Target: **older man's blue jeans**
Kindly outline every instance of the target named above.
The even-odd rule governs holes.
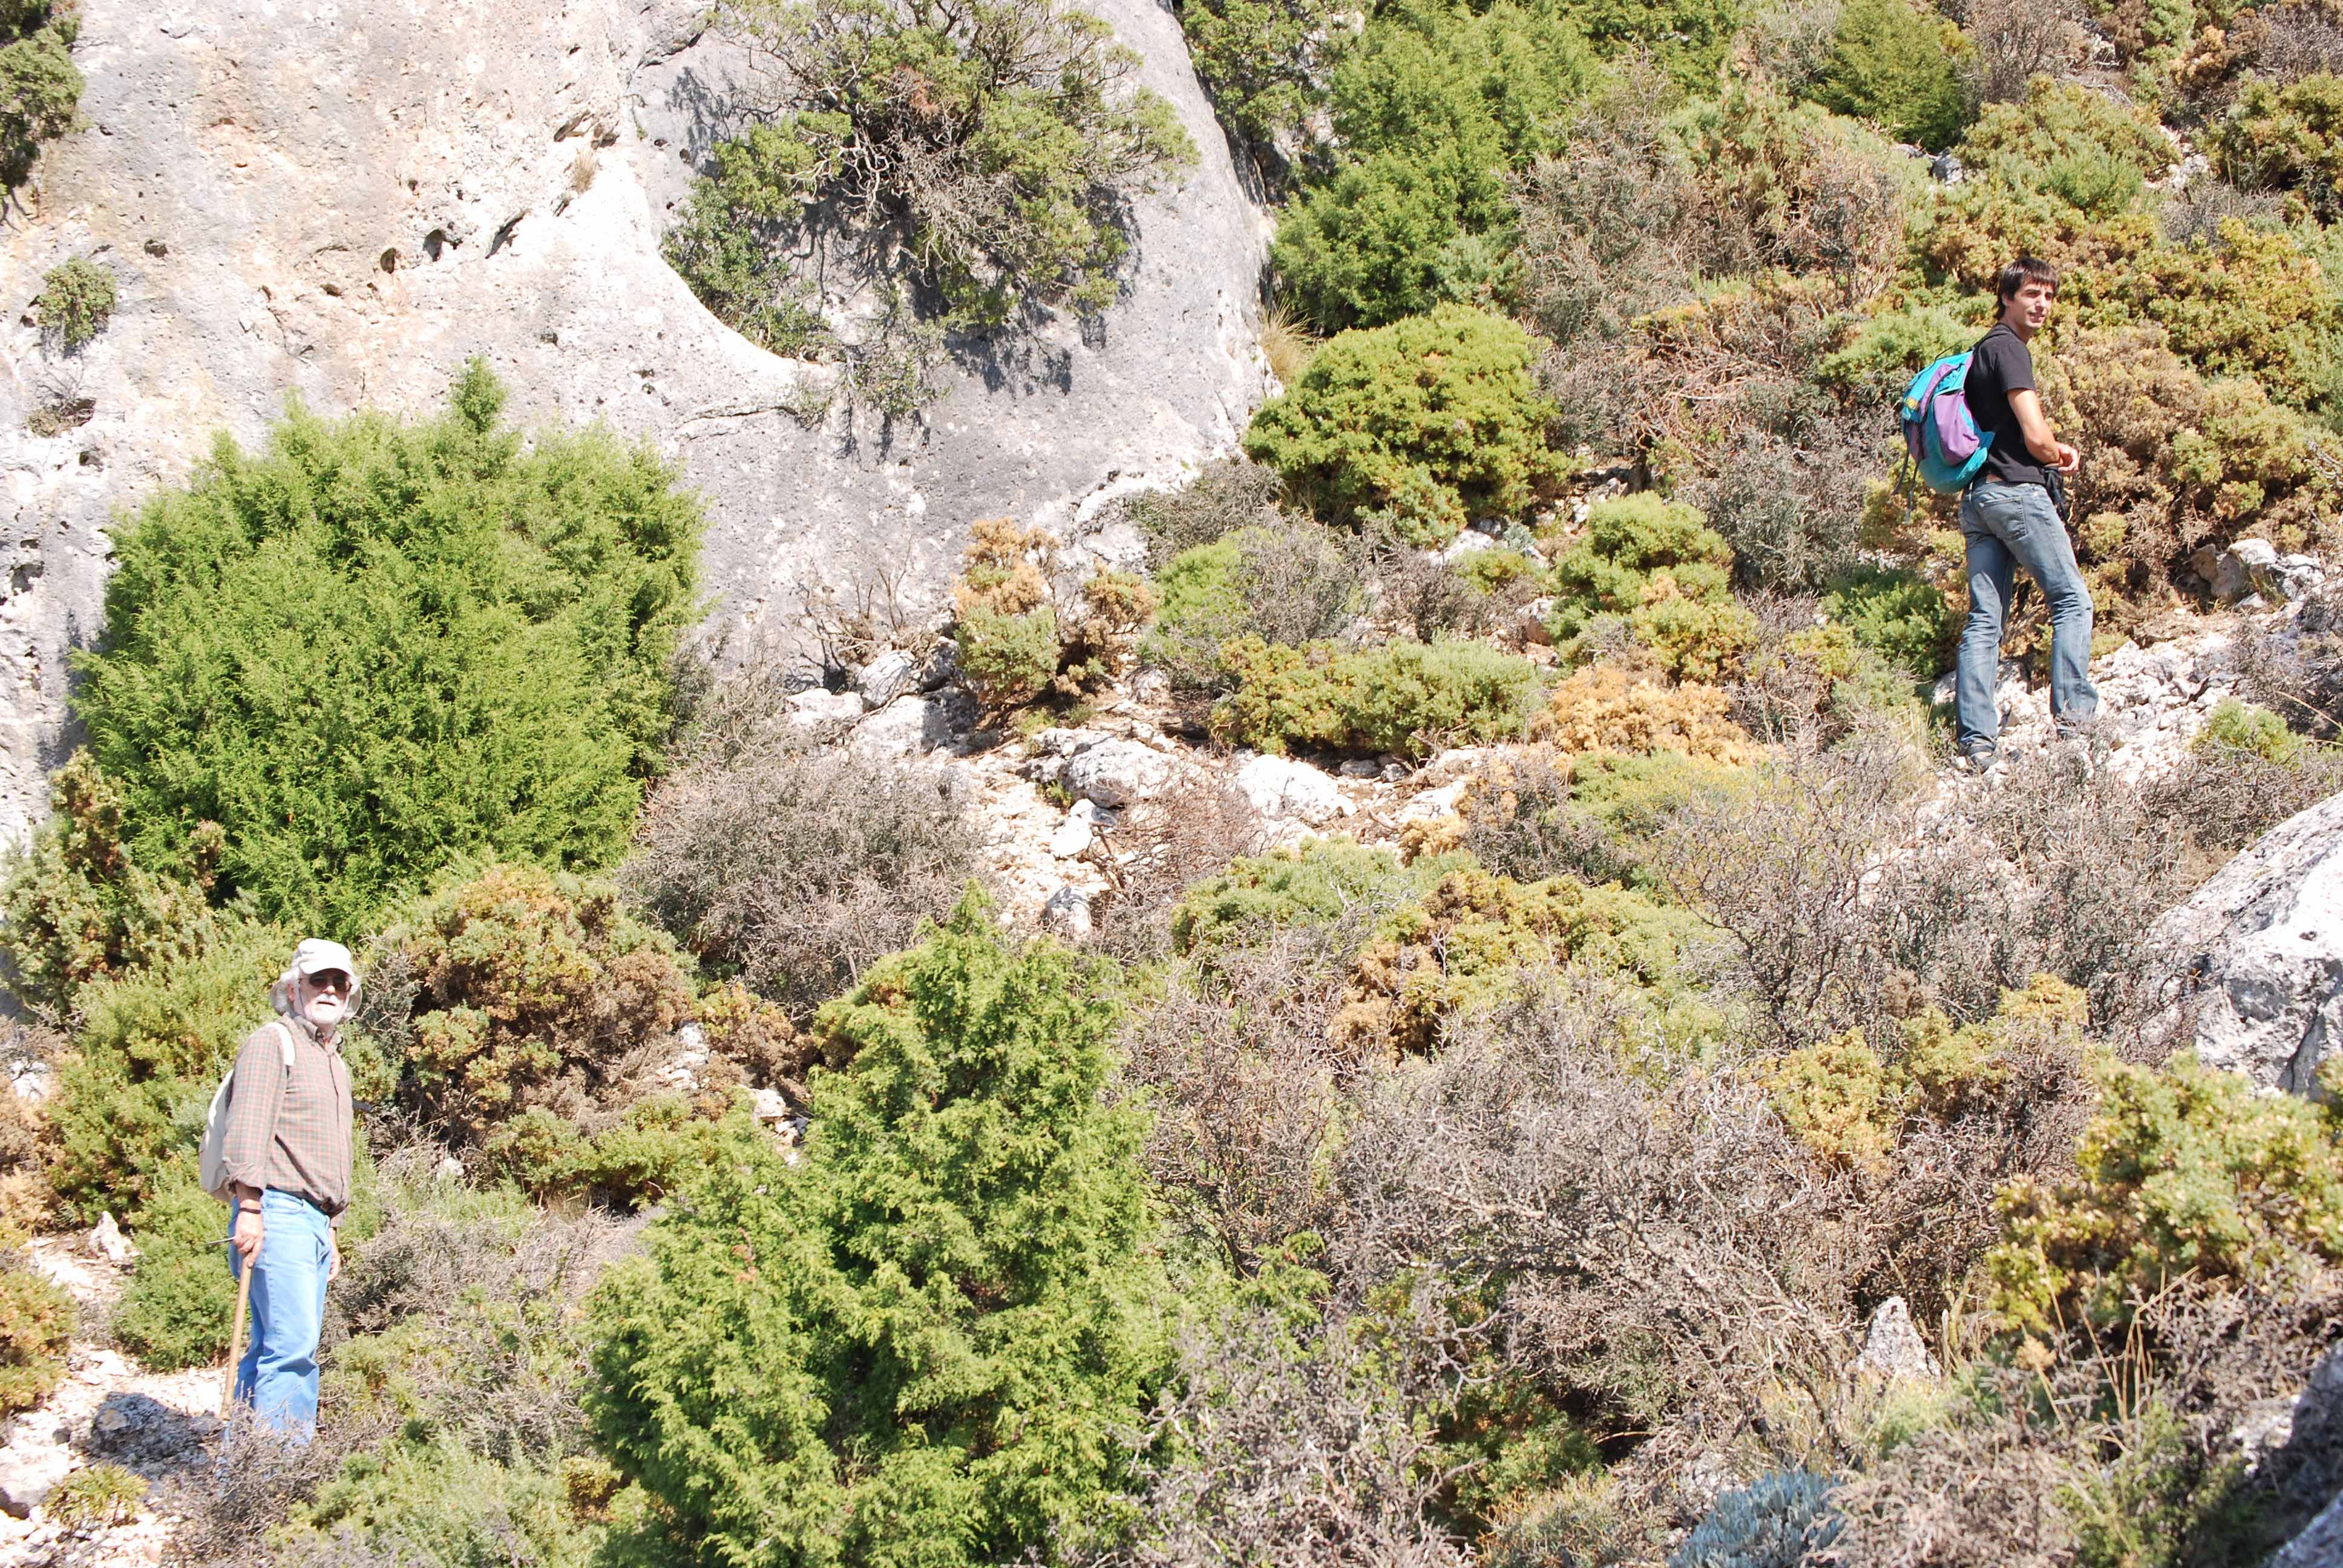
[[[236,1372],[234,1398],[288,1440],[305,1445],[314,1435],[319,1399],[318,1348],[331,1256],[330,1221],[324,1211],[299,1196],[270,1188],[261,1197],[264,1240],[252,1286],[249,1342]],[[242,1256],[232,1244],[228,1250],[232,1274],[241,1277]]]
[[[2006,612],[2017,567],[2023,567],[2041,588],[2049,609],[2053,637],[2049,699],[2054,719],[2066,723],[2088,719],[2097,711],[2097,694],[2087,676],[2093,626],[2092,603],[2063,524],[2047,491],[2038,485],[1988,483],[1971,487],[1960,505],[1970,603],[1957,657],[1956,682],[1957,743],[1964,751],[1996,744],[2000,719],[1995,694]]]

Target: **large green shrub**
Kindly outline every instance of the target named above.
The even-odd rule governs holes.
[[[41,143],[65,134],[77,123],[76,107],[85,81],[69,55],[79,29],[78,6],[70,0],[15,0],[0,15],[0,184],[13,189],[28,176]]]
[[[1516,516],[1555,491],[1566,474],[1566,461],[1547,447],[1545,429],[1554,409],[1534,385],[1537,348],[1526,332],[1511,322],[1477,309],[1443,305],[1429,315],[1337,337],[1317,351],[1293,389],[1258,410],[1243,439],[1247,453],[1281,472],[1292,492],[1330,521],[1389,525],[1418,544],[1443,543],[1475,518]]]
[[[860,239],[900,242],[963,327],[994,328],[1031,304],[1095,313],[1112,301],[1129,242],[1123,212],[1131,196],[1192,163],[1195,150],[1168,101],[1134,82],[1141,60],[1098,17],[1059,0],[991,0],[966,7],[914,0],[734,0],[721,16],[774,69],[749,106],[762,121],[717,151],[718,176],[694,191],[668,251],[712,310],[774,344],[809,327],[805,306],[787,302],[786,247],[810,228],[843,227]]]
[[[1957,29],[1930,9],[1918,8],[1905,0],[1851,0],[1844,6],[1824,70],[1811,95],[1835,112],[1875,122],[1899,139],[1915,141],[1926,147],[1944,148],[1958,138],[1968,119],[1967,93],[1962,67],[1968,50]]]
[[[1341,156],[1333,170],[1288,205],[1272,257],[1288,296],[1322,331],[1386,323],[1448,300],[1481,298],[1498,284],[1510,216],[1505,176],[1558,145],[1565,110],[1594,79],[1594,61],[1565,7],[1553,0],[1501,0],[1484,8],[1423,0],[1377,8],[1363,35],[1344,54],[1331,85],[1332,116]]]
[[[1103,1102],[1116,1010],[1101,972],[1057,948],[1006,946],[981,900],[970,900],[921,946],[880,966],[821,1015],[850,1067],[812,1080],[813,1123],[803,1163],[792,1170],[773,1149],[722,1160],[651,1234],[649,1255],[623,1267],[599,1297],[590,1412],[602,1449],[654,1502],[645,1528],[664,1561],[701,1564],[970,1564],[1076,1550],[1126,1471],[1125,1433],[1166,1362],[1166,1280],[1145,1249],[1150,1229],[1137,1109]]]
[[[1404,639],[1348,654],[1323,641],[1293,648],[1246,637],[1224,646],[1222,658],[1239,685],[1213,709],[1212,734],[1225,742],[1281,753],[1294,746],[1328,750],[1423,756],[1445,744],[1499,739],[1519,735],[1540,692],[1538,669],[1526,659],[1470,641],[1423,643]]]
[[[598,430],[522,440],[497,427],[503,390],[476,362],[438,418],[407,425],[367,414],[329,423],[295,409],[257,455],[222,438],[188,486],[158,495],[116,529],[102,638],[77,659],[75,708],[97,762],[121,789],[133,852],[150,869],[173,869],[200,823],[223,829],[215,897],[250,893],[266,917],[349,934],[456,857],[475,852],[575,866],[617,859],[670,717],[669,656],[693,613],[699,511],[657,455]]]

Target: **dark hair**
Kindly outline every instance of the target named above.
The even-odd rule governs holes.
[[[2055,296],[2058,286],[2058,271],[2054,266],[2037,257],[2027,256],[2019,257],[2002,268],[1998,279],[1997,298],[2006,303],[2027,282],[2037,282],[2047,286]]]

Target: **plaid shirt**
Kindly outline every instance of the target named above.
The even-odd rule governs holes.
[[[256,1189],[277,1189],[305,1198],[330,1215],[337,1225],[350,1199],[352,1178],[352,1107],[348,1068],[337,1048],[321,1044],[307,1020],[288,1017],[257,1030],[245,1040],[234,1068],[224,1153],[226,1174],[233,1181]],[[296,1050],[290,1073],[286,1069],[280,1024],[294,1030]]]

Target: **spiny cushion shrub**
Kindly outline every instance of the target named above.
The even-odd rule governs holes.
[[[102,1462],[78,1468],[59,1483],[44,1505],[46,1515],[70,1531],[107,1528],[130,1522],[148,1494],[150,1483],[142,1475],[120,1464]]]
[[[68,0],[15,0],[0,16],[0,184],[13,190],[28,177],[40,145],[74,128],[85,79],[69,56],[78,35],[79,7]]]
[[[2243,187],[2298,190],[2322,219],[2331,222],[2343,216],[2343,75],[2324,71],[2283,84],[2259,79],[2248,81],[2227,117],[2217,125],[2209,142],[2222,176]]]
[[[393,976],[406,993],[404,1015],[383,1019],[379,1028],[401,1070],[398,1098],[455,1149],[475,1149],[511,1119],[534,1109],[573,1123],[604,1120],[640,1094],[639,1078],[693,1011],[693,987],[670,940],[625,911],[617,887],[531,867],[498,865],[456,881],[414,902],[373,945],[370,966],[387,988]]]
[[[1388,915],[1355,957],[1333,1033],[1350,1047],[1423,1054],[1439,1043],[1442,1026],[1457,1014],[1489,1008],[1514,994],[1522,973],[1569,961],[1627,979],[1645,993],[1650,1013],[1644,1021],[1657,1040],[1674,1045],[1690,1044],[1715,1027],[1714,1010],[1692,998],[1680,970],[1701,929],[1694,917],[1624,889],[1590,887],[1568,877],[1520,884],[1468,862],[1448,870],[1418,899]]]
[[[2071,488],[2088,560],[2118,569],[2122,586],[2137,589],[2171,577],[2194,549],[2256,533],[2291,551],[2314,542],[2321,512],[2342,488],[2320,459],[2322,437],[2298,413],[2277,405],[2250,379],[2206,382],[2172,351],[2162,327],[2147,326],[2081,334],[2058,355],[2053,374],[2065,387],[2085,434],[2088,460]]]
[[[1662,890],[1647,862],[1654,842],[1674,817],[1697,799],[1737,788],[1736,768],[1669,749],[1645,754],[1598,751],[1556,756],[1534,748],[1494,758],[1472,781],[1459,801],[1462,847],[1499,874],[1525,882],[1567,874],[1592,883],[1620,883],[1654,895]]]
[[[1838,24],[1822,73],[1810,93],[1816,102],[1838,113],[1875,122],[1897,139],[1940,150],[1956,141],[1969,118],[1964,65],[1969,51],[1957,28],[1933,11],[1917,8],[1905,0],[1850,0],[1840,8]]]
[[[1794,631],[1749,656],[1740,693],[1752,725],[1768,735],[1799,735],[1825,743],[1840,740],[1865,724],[1881,724],[1915,744],[1926,744],[1928,713],[1913,670],[1890,664],[1881,654],[1859,642],[1848,625],[1836,621]]]
[[[297,940],[266,926],[231,923],[205,946],[86,985],[78,995],[82,1016],[72,1051],[60,1064],[51,1126],[56,1142],[51,1177],[68,1209],[85,1222],[107,1210],[126,1220],[151,1198],[166,1171],[193,1163],[210,1096],[246,1036],[271,1017],[267,990],[282,970]]]
[[[2228,697],[2217,704],[2191,745],[2202,752],[2223,748],[2253,755],[2268,762],[2287,765],[2298,761],[2311,743],[2288,728],[2282,717],[2269,710]]]
[[[1174,490],[1141,492],[1122,502],[1122,512],[1146,542],[1150,571],[1155,571],[1182,551],[1210,543],[1240,528],[1270,524],[1277,518],[1283,483],[1274,471],[1240,454],[1206,465],[1188,485]]]
[[[446,414],[410,425],[366,413],[329,423],[296,408],[256,455],[222,437],[187,486],[159,494],[116,530],[104,630],[96,650],[76,656],[74,707],[97,763],[120,788],[134,854],[152,870],[172,870],[199,823],[222,829],[215,899],[250,893],[265,918],[351,933],[457,857],[474,852],[578,866],[616,859],[671,716],[670,654],[694,605],[699,510],[656,454],[598,431],[541,435],[530,447],[497,425],[504,391],[478,361],[458,382]]]
[[[651,1499],[641,1543],[675,1562],[960,1565],[1078,1545],[1126,1473],[1122,1442],[1168,1363],[1168,1334],[1159,1320],[1169,1285],[1151,1251],[1141,1112],[1104,1098],[1116,1009],[1102,972],[1057,948],[1008,946],[973,898],[918,948],[880,966],[821,1015],[850,1066],[813,1077],[813,1125],[802,1164],[752,1146],[718,1162],[651,1232],[649,1256],[624,1264],[598,1296],[589,1412],[600,1448]]]
[[[1545,428],[1554,411],[1534,385],[1537,349],[1524,330],[1501,317],[1461,306],[1443,305],[1425,316],[1337,336],[1314,354],[1295,387],[1258,410],[1243,439],[1246,452],[1281,473],[1291,493],[1330,522],[1389,526],[1413,543],[1442,545],[1476,518],[1517,517],[1556,492],[1568,470],[1565,459],[1547,447]]]
[[[744,136],[749,153],[719,159],[722,177],[696,190],[669,250],[696,287],[707,273],[710,308],[753,312],[771,301],[754,287],[783,274],[741,255],[733,235],[746,231],[769,254],[812,228],[840,226],[857,239],[900,242],[962,327],[993,329],[1029,306],[1059,306],[1092,315],[1112,301],[1128,244],[1123,211],[1131,197],[1191,166],[1196,152],[1168,101],[1135,82],[1141,59],[1098,16],[1057,0],[1010,0],[958,10],[911,0],[746,0],[723,14],[740,38],[777,69],[748,106],[761,120]]]
[[[1641,754],[1666,751],[1735,766],[1752,755],[1747,735],[1729,718],[1730,699],[1718,689],[1689,682],[1673,687],[1636,677],[1610,662],[1582,668],[1557,686],[1547,704],[1529,723],[1530,739],[1545,740],[1566,752],[1615,752]]]
[[[969,879],[981,873],[980,833],[967,811],[943,790],[932,773],[828,751],[759,750],[728,762],[714,758],[678,770],[653,794],[636,854],[622,874],[632,898],[714,973],[735,973],[801,1021],[822,1002],[846,990],[871,962],[912,942],[919,921],[948,914]]]
[[[995,518],[972,523],[961,573],[952,586],[960,670],[981,703],[995,712],[1006,712],[1050,692],[1067,699],[1122,672],[1134,655],[1139,630],[1154,612],[1154,592],[1133,574],[1112,570],[1097,573],[1063,603],[1055,579],[1056,541],[1045,528],[1021,528],[1010,518]]]
[[[1912,571],[1865,565],[1836,579],[1823,596],[1823,609],[1835,621],[1845,625],[1857,645],[1872,650],[1916,679],[1930,679],[1947,668],[1962,619],[1942,590]]]
[[[2036,976],[2025,990],[2005,991],[1993,1019],[1956,1027],[1938,1010],[1928,1008],[1900,1022],[1882,1052],[1856,1028],[1776,1058],[1761,1068],[1774,1110],[1809,1149],[1832,1163],[1858,1168],[1875,1167],[1895,1151],[1916,1119],[1950,1120],[2010,1076],[2016,1057],[2054,1050],[2068,1059],[2079,1054],[2089,1002],[2085,993],[2047,975]]]
[[[73,1301],[62,1289],[13,1259],[0,1267],[0,1418],[33,1407],[53,1391],[63,1377],[75,1317]]]
[[[1443,745],[1518,735],[1540,690],[1537,668],[1525,659],[1472,642],[1421,643],[1405,639],[1352,653],[1321,641],[1300,648],[1272,646],[1248,636],[1223,647],[1221,658],[1239,684],[1212,711],[1212,734],[1226,743],[1282,753],[1295,746],[1325,750],[1423,756]]]
[[[1484,298],[1502,284],[1510,221],[1505,175],[1557,145],[1567,107],[1594,79],[1594,62],[1567,8],[1553,0],[1501,0],[1484,8],[1426,0],[1379,6],[1333,72],[1330,102],[1337,154],[1332,168],[1288,205],[1272,256],[1285,294],[1322,333],[1389,323],[1447,302]]]
[[[1687,679],[1712,679],[1736,673],[1743,655],[1755,642],[1755,618],[1733,599],[1730,585],[1734,558],[1730,547],[1693,508],[1647,492],[1600,503],[1590,509],[1584,533],[1556,559],[1550,574],[1556,602],[1550,627],[1564,640],[1590,633],[1598,616],[1620,616],[1637,642],[1651,649],[1665,671]]]
[[[106,327],[117,299],[116,287],[109,269],[81,257],[74,257],[45,273],[43,290],[34,302],[35,313],[45,333],[55,334],[65,353],[75,353],[92,340]]]
[[[7,987],[19,1001],[58,1020],[72,1017],[80,988],[96,980],[188,955],[212,939],[223,920],[207,904],[208,882],[223,842],[216,824],[203,824],[189,839],[183,862],[193,881],[156,873],[141,864],[126,840],[122,793],[82,750],[49,779],[50,813],[25,850],[11,857],[0,897],[0,960],[5,961]]]
[[[1174,950],[1189,954],[1219,943],[1255,940],[1268,930],[1299,924],[1327,924],[1357,910],[1393,907],[1413,897],[1457,861],[1422,859],[1403,867],[1399,853],[1387,846],[1365,846],[1347,838],[1312,838],[1297,848],[1234,859],[1222,871],[1194,883],[1182,894],[1172,920]]]
[[[2078,1146],[2075,1178],[2063,1181],[2020,1181],[2002,1196],[2006,1238],[1987,1258],[1992,1309],[2010,1331],[2055,1340],[2056,1324],[2122,1331],[2137,1302],[2187,1276],[2212,1282],[2252,1283],[2290,1265],[2343,1261],[2343,1150],[2327,1111],[2294,1095],[2263,1095],[2244,1076],[2205,1067],[2185,1053],[2161,1070],[2104,1060],[2093,1069],[2102,1107]]]
[[[1140,656],[1185,689],[1211,689],[1224,684],[1227,675],[1219,652],[1224,643],[1250,633],[1270,643],[1296,644],[1334,637],[1353,620],[1363,598],[1363,569],[1355,551],[1322,526],[1302,518],[1272,527],[1246,527],[1176,555],[1159,570],[1153,585],[1161,601],[1155,622],[1141,641]]]

